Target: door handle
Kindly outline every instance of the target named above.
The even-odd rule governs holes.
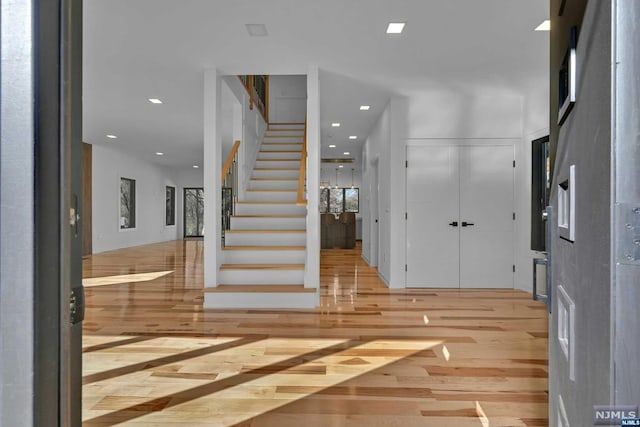
[[[70,320],[72,324],[76,324],[81,322],[84,320],[85,312],[85,300],[84,287],[81,285],[71,289],[70,300],[69,299]]]
[[[476,225],[474,223],[470,223],[470,222],[463,221],[461,225],[462,225],[462,227],[472,226]]]
[[[448,224],[453,227],[457,227],[458,226],[458,222],[456,221],[454,221]]]

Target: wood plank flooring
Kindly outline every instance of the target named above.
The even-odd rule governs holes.
[[[492,426],[547,426],[547,318],[544,304],[534,302],[525,292],[505,290],[419,290],[387,289],[377,277],[377,272],[362,261],[359,250],[323,250],[321,268],[321,306],[315,310],[203,310],[203,242],[191,240],[150,245],[89,256],[84,261],[87,306],[83,343],[83,417],[85,427],[118,425],[185,427],[218,426],[262,427],[395,426]]]

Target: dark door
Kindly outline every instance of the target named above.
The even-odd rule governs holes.
[[[184,201],[183,205],[184,221],[183,220],[184,237],[204,237],[204,192],[203,188],[184,188]]]
[[[84,314],[84,294],[82,284],[82,228],[83,224],[82,195],[82,0],[51,0],[34,3],[34,17],[37,28],[34,44],[35,67],[34,86],[36,95],[35,132],[35,281],[35,324],[34,345],[35,357],[34,376],[35,384],[34,425],[81,426],[82,377],[82,321]]]

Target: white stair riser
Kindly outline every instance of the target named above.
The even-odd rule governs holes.
[[[267,143],[261,145],[260,150],[263,151],[302,151],[302,143],[283,143],[279,144],[275,143]]]
[[[273,143],[284,144],[288,144],[292,143],[301,144],[303,143],[303,137],[290,137],[275,136],[271,137],[262,139],[264,143],[272,144]]]
[[[305,123],[271,123],[268,125],[270,129],[293,129],[304,130],[305,125],[303,124]]]
[[[253,174],[253,178],[285,178],[294,179],[298,178],[299,174],[298,168],[293,170],[254,170]]]
[[[275,160],[261,160],[257,159],[255,166],[257,168],[293,168],[300,169],[300,160],[285,160],[279,161]]]
[[[204,300],[204,308],[267,308],[276,309],[299,308],[317,308],[319,299],[318,293],[263,293],[251,292],[253,293],[205,293]]]
[[[231,217],[231,230],[276,230],[280,229],[285,230],[298,230],[306,228],[306,217],[298,218],[291,218],[249,217]]]
[[[290,284],[292,285],[304,283],[304,270],[220,270],[218,276],[219,283],[230,285],[251,285]]]
[[[223,250],[223,258],[225,264],[305,264],[305,250],[273,250]]]
[[[288,201],[295,202],[297,199],[297,193],[294,191],[247,191],[245,194],[245,201]]]
[[[263,151],[258,153],[258,160],[271,159],[282,159],[301,160],[301,152],[269,152]]]
[[[285,150],[298,150],[302,151],[302,138],[298,139],[299,138],[268,138],[270,139],[265,139],[265,143],[260,146],[261,151],[262,147],[271,146],[276,144],[279,145],[286,145]]]
[[[304,129],[270,129],[266,131],[265,136],[297,136],[301,138],[304,136]]]
[[[306,246],[306,233],[227,233],[225,236],[225,245],[230,246]]]
[[[251,180],[248,188],[257,190],[261,189],[272,190],[294,190],[298,188],[298,180]]]
[[[272,204],[264,203],[266,204],[254,203],[237,203],[235,214],[238,215],[306,215],[306,206],[298,206],[294,204]]]

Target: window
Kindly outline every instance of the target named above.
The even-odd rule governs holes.
[[[120,229],[132,229],[136,227],[136,201],[135,180],[127,178],[120,178]]]
[[[202,237],[204,234],[204,190],[201,188],[184,188],[184,237]]]
[[[322,188],[320,194],[320,213],[326,213],[359,212],[359,188]]]
[[[329,192],[329,212],[334,213],[340,213],[343,211],[344,193],[343,188],[332,188]]]
[[[166,198],[165,196],[166,202],[165,208],[166,214],[166,226],[175,226],[175,194],[176,190],[175,187],[166,186]]]
[[[359,212],[359,188],[345,188],[344,191],[345,195],[344,196],[344,212]]]

